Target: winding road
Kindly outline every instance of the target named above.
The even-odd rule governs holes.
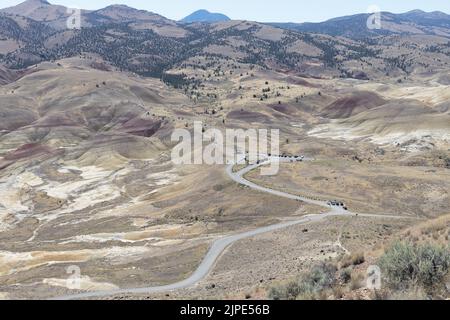
[[[358,214],[347,211],[340,207],[331,207],[324,201],[314,200],[304,197],[291,194],[261,186],[249,181],[244,178],[245,174],[263,165],[266,165],[274,161],[287,162],[292,160],[275,157],[266,157],[266,159],[258,164],[250,165],[237,172],[233,172],[234,165],[227,166],[226,172],[231,179],[236,182],[258,191],[289,199],[296,200],[330,209],[329,213],[308,215],[295,220],[291,220],[241,233],[220,238],[214,241],[201,263],[192,275],[183,281],[167,285],[150,287],[123,289],[104,291],[88,292],[64,296],[53,298],[53,300],[67,300],[82,299],[106,297],[121,294],[152,294],[165,292],[192,287],[196,285],[207,276],[214,267],[218,259],[227,248],[235,242],[262,234],[282,229],[296,225],[320,221],[332,216],[360,216],[384,218],[388,217],[395,218],[403,218],[405,217],[383,215],[367,214]]]

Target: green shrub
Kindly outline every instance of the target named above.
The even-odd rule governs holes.
[[[349,283],[352,278],[352,270],[349,268],[345,268],[340,271],[340,280],[344,283]]]
[[[286,284],[271,288],[269,292],[269,298],[273,300],[293,300],[300,299],[309,300],[314,299],[324,290],[331,288],[336,281],[335,274],[337,270],[335,265],[323,263],[312,268],[311,272],[304,275],[296,281],[292,281]]]
[[[442,284],[442,281],[449,271],[450,267],[450,255],[448,247],[441,247],[430,244],[415,246],[410,243],[402,242],[398,242],[386,251],[379,261],[379,265],[382,270],[385,279],[389,286],[395,289],[405,290],[417,286],[423,287],[429,292],[437,286]]]
[[[300,290],[297,282],[293,281],[284,285],[280,285],[275,287],[272,287],[269,292],[269,299],[274,300],[295,300],[300,293]]]
[[[330,288],[335,282],[335,275],[337,268],[331,264],[323,263],[316,266],[311,270],[311,272],[304,277],[303,282],[314,288],[315,291],[319,291],[326,288]]]

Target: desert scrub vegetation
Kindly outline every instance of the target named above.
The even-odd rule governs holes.
[[[428,243],[415,245],[410,242],[397,241],[390,247],[385,252],[379,259],[378,264],[381,269],[385,283],[393,290],[402,291],[407,291],[415,288],[423,290],[430,296],[441,290],[445,290],[445,278],[448,277],[450,269],[450,251],[448,245],[439,245]]]
[[[285,300],[292,299],[336,299],[405,300],[446,299],[450,298],[450,244],[449,240],[450,232],[450,214],[414,226],[405,231],[400,237],[396,237],[388,246],[378,246],[374,251],[362,253],[358,251],[341,255],[327,262],[317,266],[294,281],[286,282],[268,289],[268,298],[273,299]],[[368,265],[377,265],[381,268],[382,282],[382,288],[376,290],[367,288],[367,269]]]
[[[365,262],[365,257],[363,253],[361,253],[357,252],[359,253],[354,253],[346,255],[343,256],[340,261],[341,268],[347,268],[347,267],[359,265]]]
[[[336,281],[335,275],[338,268],[334,265],[329,263],[321,263],[321,264],[314,266],[310,272],[303,275],[298,279],[275,287],[272,287],[269,292],[269,298],[273,300],[307,300],[324,299],[327,291],[331,290]]]
[[[350,268],[345,268],[340,271],[339,276],[340,281],[345,284],[349,283],[352,279],[352,269]]]

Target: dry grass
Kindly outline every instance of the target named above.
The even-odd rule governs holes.
[[[422,223],[405,230],[399,238],[403,238],[414,243],[421,243],[425,241],[430,242],[434,244],[441,245],[445,245],[449,243],[450,227],[450,213],[431,220]]]
[[[352,266],[356,266],[361,264],[365,262],[365,258],[364,253],[359,252],[357,253],[351,253],[353,254],[343,256],[340,262],[341,269],[342,268],[346,268]]]

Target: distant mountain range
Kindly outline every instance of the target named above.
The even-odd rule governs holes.
[[[354,39],[358,39],[371,36],[395,34],[432,34],[442,36],[450,37],[450,15],[438,11],[429,13],[419,10],[416,10],[401,14],[395,14],[387,12],[380,13],[381,21],[381,29],[371,29],[367,28],[367,22],[372,14],[359,14],[335,18],[324,22],[316,23],[271,23],[271,25],[287,29],[303,32],[326,34],[334,36],[342,36]]]
[[[381,29],[368,29],[367,24],[370,14],[359,14],[334,18],[324,22],[316,23],[288,23],[284,22],[268,23],[272,26],[300,32],[315,33],[347,37],[353,39],[358,39],[381,35],[402,34],[424,34],[450,37],[450,15],[438,11],[432,12],[426,12],[419,10],[415,10],[402,14],[395,14],[387,12],[381,12]],[[198,10],[178,22],[171,20],[152,12],[136,9],[123,5],[112,5],[102,9],[93,11],[82,10],[82,25],[90,27],[108,23],[130,23],[140,26],[139,29],[150,26],[155,27],[169,26],[183,36],[186,32],[182,30],[175,30],[184,24],[197,23],[213,23],[230,21],[229,17],[220,13],[213,13],[206,10]],[[52,4],[45,0],[28,0],[18,5],[0,10],[0,13],[22,16],[41,22],[55,29],[65,29],[67,20],[70,15],[66,7]],[[149,28],[153,30],[158,28]]]
[[[223,14],[219,13],[212,13],[206,10],[198,10],[181,20],[181,22],[188,23],[202,22],[207,23],[220,22],[232,20],[229,17]]]
[[[441,12],[428,13],[417,10],[401,14],[381,13],[381,29],[367,29],[368,13],[336,18],[320,23],[262,23],[246,21],[229,21],[228,17],[203,10],[198,11],[178,22],[149,11],[140,10],[123,5],[112,5],[96,11],[81,10],[81,29],[67,30],[67,20],[71,14],[66,7],[51,4],[44,0],[28,0],[16,6],[0,10],[0,65],[8,69],[21,69],[42,62],[89,54],[95,54],[120,70],[128,70],[142,75],[160,77],[171,68],[191,64],[194,57],[203,56],[213,59],[227,58],[240,63],[259,65],[264,67],[317,77],[326,76],[365,79],[387,76],[404,76],[414,72],[430,73],[450,66],[450,16]],[[3,75],[0,82],[8,82],[17,75],[7,71],[0,71]]]

